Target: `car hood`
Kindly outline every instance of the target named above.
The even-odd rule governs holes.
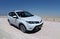
[[[41,21],[41,17],[36,16],[32,16],[30,17],[20,18],[21,20],[30,21]]]

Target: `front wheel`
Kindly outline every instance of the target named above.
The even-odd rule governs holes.
[[[21,25],[20,23],[19,28],[22,32],[26,33],[27,31],[26,27],[22,24]]]

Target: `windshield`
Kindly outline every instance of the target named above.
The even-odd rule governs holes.
[[[29,17],[34,16],[30,13],[25,11],[23,12],[17,12],[18,16],[21,17]]]

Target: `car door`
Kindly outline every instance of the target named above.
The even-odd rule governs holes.
[[[11,24],[13,24],[13,12],[11,12],[8,14],[8,18]]]
[[[16,18],[13,17],[17,15],[13,12],[10,12],[10,14],[9,18],[11,23],[15,25]]]
[[[15,26],[16,24],[16,19],[17,16],[13,11],[12,22]],[[16,17],[14,17],[15,15]]]

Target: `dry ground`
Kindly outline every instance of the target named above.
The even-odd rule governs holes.
[[[42,28],[39,32],[31,34],[27,34],[22,32],[14,27],[8,24],[10,23],[7,22],[7,18],[4,17],[3,19],[1,16],[0,21],[0,39],[60,39],[60,22],[56,22],[44,21],[44,24]]]

